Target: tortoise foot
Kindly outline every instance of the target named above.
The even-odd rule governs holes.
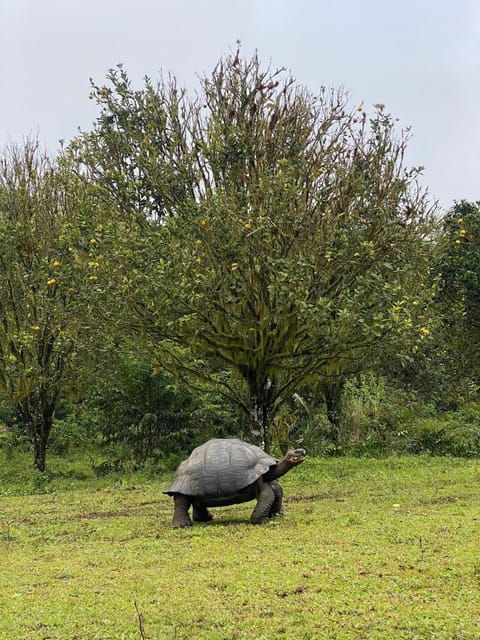
[[[193,505],[193,520],[196,522],[207,522],[213,520],[213,515],[204,507]]]
[[[172,527],[177,528],[185,528],[192,527],[192,523],[189,519],[188,521],[173,521],[172,523]]]

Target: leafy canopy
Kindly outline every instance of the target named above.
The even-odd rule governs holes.
[[[109,86],[93,86],[91,96],[101,107],[93,130],[74,140],[70,150],[103,197],[117,203],[119,218],[137,222],[141,231],[125,243],[135,274],[122,288],[143,328],[155,335],[172,358],[177,350],[172,345],[188,346],[198,358],[226,364],[244,380],[249,394],[237,400],[247,413],[266,422],[277,406],[301,381],[382,348],[392,339],[415,342],[426,330],[420,304],[431,295],[422,276],[427,273],[433,209],[417,183],[419,169],[406,169],[403,161],[409,131],[397,132],[393,118],[378,104],[369,117],[361,105],[352,109],[344,92],[322,88],[316,96],[297,84],[284,70],[263,69],[257,57],[243,61],[238,52],[219,62],[211,75],[203,77],[199,92],[192,98],[171,79],[161,78],[156,86],[147,78],[143,90],[133,90],[123,67],[109,72]]]

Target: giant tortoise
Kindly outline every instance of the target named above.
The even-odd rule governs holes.
[[[256,499],[257,503],[250,517],[251,524],[262,524],[271,517],[283,514],[282,507],[283,490],[276,480],[305,459],[306,453],[304,449],[290,450],[280,462],[267,454],[260,448],[237,439],[211,439],[193,450],[190,456],[180,464],[172,481],[163,492],[174,497],[174,512],[172,524],[175,527],[188,527],[193,525],[189,515],[189,508],[193,505],[193,521],[204,522],[211,520],[213,516],[207,508],[236,504]]]

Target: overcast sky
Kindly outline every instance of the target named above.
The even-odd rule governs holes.
[[[245,57],[257,50],[262,61],[275,67],[287,67],[298,81],[314,92],[323,85],[347,88],[354,104],[364,100],[366,108],[381,101],[403,126],[413,127],[408,156],[408,164],[425,166],[423,182],[443,208],[449,208],[455,199],[480,200],[480,0],[0,0],[0,144],[37,134],[51,151],[56,151],[60,139],[69,140],[79,128],[88,129],[96,115],[95,105],[88,98],[91,77],[101,84],[108,70],[122,62],[135,86],[140,87],[145,74],[156,80],[160,70],[172,72],[182,84],[195,88],[198,74],[209,73],[220,58],[233,50],[240,39]]]

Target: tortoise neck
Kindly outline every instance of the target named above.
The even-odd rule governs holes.
[[[282,476],[290,470],[294,466],[289,461],[284,458],[279,462],[275,466],[271,467],[269,471],[265,473],[263,477],[265,481],[269,482],[278,478]]]

